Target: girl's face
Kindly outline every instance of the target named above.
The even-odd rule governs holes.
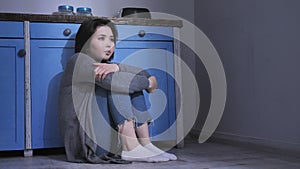
[[[114,36],[110,27],[106,26],[98,26],[94,34],[90,37],[90,43],[87,52],[87,54],[91,56],[96,59],[107,60],[109,59],[114,52],[115,46],[114,40]]]

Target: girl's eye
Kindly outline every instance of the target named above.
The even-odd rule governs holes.
[[[98,40],[105,40],[105,38],[103,37],[99,37]]]
[[[114,42],[114,38],[109,39],[113,42]]]

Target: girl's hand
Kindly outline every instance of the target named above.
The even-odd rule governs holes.
[[[155,76],[151,76],[147,79],[149,80],[149,85],[147,89],[145,90],[149,93],[153,93],[155,90],[156,88],[157,90],[158,84],[158,83]]]
[[[94,63],[93,65],[97,67],[94,70],[94,74],[96,78],[97,81],[103,80],[107,75],[107,74],[115,72],[118,72],[119,70],[119,68],[117,64],[113,64],[101,63]]]

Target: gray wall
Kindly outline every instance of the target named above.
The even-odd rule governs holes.
[[[216,134],[223,135],[229,138],[236,138],[260,140],[265,143],[285,145],[300,149],[300,74],[300,24],[299,20],[300,12],[300,1],[296,0],[204,0],[195,0],[195,23],[208,37],[212,42],[219,54],[223,63],[226,74],[228,89],[227,101],[224,113],[220,124],[217,129]],[[200,132],[205,116],[203,113],[199,115],[197,123],[193,128]],[[209,83],[205,82],[206,89],[199,89],[202,91],[209,90]],[[202,109],[207,109],[208,103],[201,103]],[[203,96],[209,99],[209,92],[206,92]],[[199,66],[198,72],[201,74],[201,66]]]

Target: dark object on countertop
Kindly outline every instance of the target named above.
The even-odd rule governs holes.
[[[122,8],[120,12],[120,17],[136,18],[149,18],[150,20],[151,16],[150,11],[146,8],[141,8],[129,7],[125,7],[127,8]]]

